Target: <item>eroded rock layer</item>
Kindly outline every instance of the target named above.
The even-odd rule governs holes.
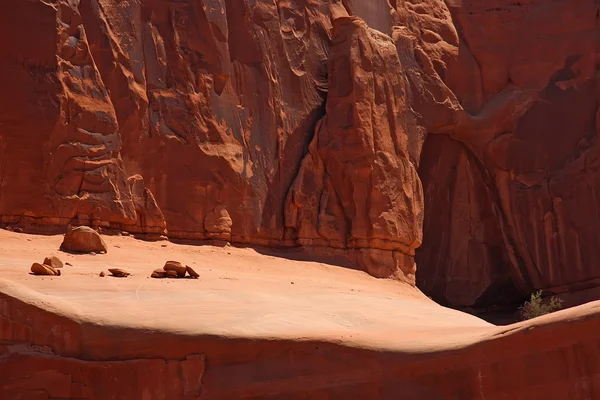
[[[369,326],[370,340],[359,342],[338,336],[341,331],[318,328],[310,322],[295,329],[326,337],[257,337],[257,327],[263,323],[240,325],[248,337],[230,337],[237,327],[217,335],[205,333],[202,321],[186,319],[187,325],[173,325],[172,315],[158,314],[152,321],[154,329],[143,328],[131,317],[126,325],[110,319],[97,320],[97,314],[85,312],[59,297],[22,292],[17,285],[1,279],[0,306],[0,397],[8,399],[94,399],[117,398],[186,399],[320,399],[374,398],[395,400],[536,398],[590,399],[599,391],[600,363],[598,356],[599,303],[593,303],[508,327],[480,326],[469,324],[470,316],[453,321],[444,315],[451,311],[429,302],[436,310],[420,309],[429,314],[432,323],[417,329],[409,321],[403,329],[391,331],[377,324]],[[372,304],[372,299],[362,293],[354,300]],[[136,306],[150,309],[146,298]],[[401,308],[401,301],[396,297],[393,307]],[[323,309],[312,309],[322,317]],[[185,300],[180,298],[179,305],[186,307]],[[298,307],[287,310],[293,315]],[[227,317],[220,321],[227,327]],[[273,334],[261,328],[258,332]]]
[[[65,228],[70,223],[126,230],[140,235],[283,246],[303,246],[342,253],[373,275],[415,281],[415,256],[419,269],[416,282],[435,299],[457,306],[474,306],[514,300],[538,288],[557,293],[596,285],[600,277],[597,234],[600,218],[595,209],[598,181],[598,6],[595,0],[555,1],[462,0],[383,1],[327,0],[77,1],[11,0],[0,16],[0,212],[2,223],[33,229]]]

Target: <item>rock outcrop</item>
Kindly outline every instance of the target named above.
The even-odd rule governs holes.
[[[318,0],[238,1],[231,0],[160,2],[152,0],[30,1],[11,0],[0,15],[0,86],[7,95],[0,96],[0,222],[28,230],[64,229],[68,224],[92,226],[154,238],[162,236],[276,246],[302,246],[340,253],[375,276],[398,278],[417,285],[437,300],[456,306],[476,306],[517,301],[537,288],[556,293],[596,286],[600,281],[597,232],[600,225],[595,196],[599,186],[597,42],[599,8],[595,0],[514,2],[505,0],[461,1]]]
[[[332,45],[329,64],[329,90],[325,117],[318,124],[309,152],[289,193],[286,220],[289,236],[293,236],[301,245],[341,247],[355,250],[360,265],[375,276],[387,277],[402,272],[404,278],[414,283],[414,251],[422,242],[423,199],[420,181],[409,153],[407,96],[403,79],[399,72],[403,70],[392,38],[370,28],[359,17],[338,17],[334,22]]]

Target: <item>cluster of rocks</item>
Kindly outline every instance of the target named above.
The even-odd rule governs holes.
[[[86,226],[80,226],[78,227],[69,227],[61,245],[60,250],[74,253],[107,253],[107,246],[98,232],[91,228]],[[199,274],[190,267],[182,265],[179,261],[167,261],[162,269],[156,269],[151,275],[152,278],[182,278],[199,279]],[[57,276],[61,276],[60,268],[63,268],[63,262],[56,256],[46,257],[43,263],[34,263],[31,268],[31,272],[35,275]],[[129,271],[119,268],[109,268],[108,272],[112,277],[124,278],[132,275]],[[105,277],[108,273],[103,270],[98,276]]]
[[[61,268],[63,268],[63,263],[57,256],[51,256],[44,259],[43,263],[33,263],[31,267],[31,271],[33,275],[50,276],[61,276]]]
[[[174,261],[167,261],[162,269],[156,269],[151,275],[152,278],[190,278],[195,279],[199,278],[199,274],[190,267],[188,266],[183,266],[180,262]]]

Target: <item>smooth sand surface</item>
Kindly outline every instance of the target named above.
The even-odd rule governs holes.
[[[75,255],[58,251],[63,235],[41,236],[0,231],[0,277],[4,293],[11,287],[22,299],[39,292],[38,298],[60,309],[62,304],[81,318],[103,324],[193,334],[221,335],[231,337],[321,340],[351,344],[362,347],[377,347],[415,351],[457,347],[494,332],[497,328],[473,316],[439,306],[416,289],[396,281],[375,279],[363,272],[316,262],[296,261],[287,258],[262,254],[251,248],[179,245],[169,242],[144,242],[131,237],[103,236],[109,248],[106,255]],[[152,270],[162,267],[167,260],[175,260],[191,266],[200,274],[200,279],[149,279]],[[56,255],[67,264],[59,277],[32,276],[29,271],[32,262],[41,262],[48,255]],[[127,278],[99,277],[99,273],[113,267],[128,269],[133,275]]]
[[[195,335],[215,335],[233,338],[248,338],[306,340],[324,341],[365,348],[376,348],[406,352],[427,352],[457,349],[533,326],[558,320],[573,319],[596,311],[598,304],[594,303],[513,325],[497,327],[471,315],[438,305],[416,289],[398,281],[377,279],[361,271],[316,262],[291,260],[294,253],[247,248],[182,245],[169,242],[146,242],[125,236],[103,236],[109,248],[107,254],[89,255],[75,255],[58,251],[63,235],[43,236],[16,233],[0,230],[0,291],[44,309],[52,308],[54,312],[73,318],[104,325]],[[162,267],[167,260],[175,260],[191,266],[200,274],[200,279],[153,279],[149,277],[153,270]],[[29,273],[32,262],[41,262],[48,255],[56,255],[66,264],[60,277],[33,276]],[[132,275],[127,278],[118,278],[108,275],[108,267],[127,269]],[[98,276],[101,271],[107,272],[106,278]]]

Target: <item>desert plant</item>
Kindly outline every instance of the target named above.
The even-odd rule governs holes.
[[[552,297],[547,303],[543,303],[542,296],[542,291],[540,290],[536,292],[531,294],[530,300],[524,303],[524,305],[519,308],[520,313],[523,320],[526,320],[538,317],[542,315],[548,314],[561,309],[563,301],[556,297]]]

